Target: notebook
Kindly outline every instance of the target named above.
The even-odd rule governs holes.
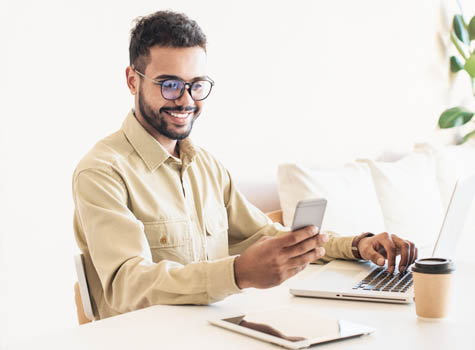
[[[314,274],[303,280],[290,282],[290,293],[296,296],[314,297],[398,303],[413,303],[412,273],[408,271],[404,274],[397,272],[398,260],[396,262],[396,269],[395,274],[391,275],[383,268],[370,262],[334,260],[327,264]],[[455,250],[467,217],[475,192],[475,173],[460,178],[455,185],[438,237],[433,247],[431,256],[454,259]],[[428,256],[419,251],[419,258]]]

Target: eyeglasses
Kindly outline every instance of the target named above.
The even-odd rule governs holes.
[[[211,78],[207,78],[198,80],[188,83],[181,79],[172,79],[158,80],[150,78],[146,76],[142,73],[135,69],[133,70],[142,77],[148,79],[157,85],[161,86],[161,93],[163,98],[167,100],[175,100],[180,98],[183,94],[186,89],[194,101],[200,101],[205,99],[210,95],[211,90],[215,83]]]

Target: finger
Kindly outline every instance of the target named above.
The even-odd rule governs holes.
[[[325,250],[323,247],[319,247],[302,255],[291,258],[288,262],[288,268],[291,269],[297,268],[297,267],[308,264],[321,258],[325,255]]]
[[[415,260],[414,261],[415,251],[415,245],[411,241],[407,241],[408,245],[409,243],[409,249],[408,247],[409,253],[408,259],[407,266],[406,270],[412,265]]]
[[[369,252],[365,254],[370,257],[370,261],[380,266],[383,266],[385,263],[385,255],[382,255],[381,252],[383,250],[375,250],[371,245],[369,248],[368,246]]]
[[[392,235],[392,238],[397,250],[399,251],[401,256],[398,268],[400,272],[405,272],[409,264],[409,261],[411,257],[410,246],[409,242],[395,235]]]
[[[322,233],[315,236],[309,238],[292,246],[284,248],[284,255],[288,258],[296,257],[297,256],[302,255],[311,250],[323,245],[324,243],[328,241],[328,234]]]
[[[320,233],[316,236],[317,240],[317,245],[319,246],[323,246],[327,241],[328,243],[329,238],[328,234],[324,233]]]
[[[415,261],[417,258],[417,249],[414,243],[412,242],[410,242],[411,246],[411,256],[410,265],[412,265]]]
[[[376,242],[375,250],[384,257],[385,260],[387,258],[387,254],[384,247],[381,244],[377,243]]]
[[[409,246],[408,251],[409,251],[407,264],[406,266],[406,270],[415,262],[418,256],[418,252],[417,248],[414,243],[410,241],[406,241]]]
[[[273,241],[282,247],[289,247],[297,244],[305,240],[318,234],[318,230],[319,229],[312,225],[295,231],[293,231],[278,237]]]
[[[389,273],[393,273],[395,268],[396,251],[396,247],[394,243],[391,238],[391,237],[390,233],[384,232],[385,233],[381,234],[379,243],[384,247],[387,256],[388,270]]]
[[[288,259],[298,256],[302,255],[318,247],[318,242],[317,238],[319,235],[307,239],[292,246],[283,248],[283,255]]]
[[[408,246],[408,259],[406,267],[407,268],[403,271],[407,271],[407,270],[412,263],[414,256],[414,251],[412,242],[408,241],[407,240]]]

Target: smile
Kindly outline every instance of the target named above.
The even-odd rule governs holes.
[[[185,125],[189,118],[190,118],[194,115],[193,114],[192,112],[177,112],[165,111],[165,112],[170,118],[173,123],[178,124]]]
[[[189,112],[185,113],[167,112],[165,112],[172,116],[176,118],[185,119],[193,114],[194,113]]]

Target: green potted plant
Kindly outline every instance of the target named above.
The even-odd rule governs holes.
[[[462,71],[466,72],[470,77],[472,92],[475,99],[475,44],[475,16],[472,17],[468,25],[465,21],[462,13],[454,15],[452,23],[452,27],[450,35],[450,39],[459,53],[459,57],[455,56],[450,56],[450,66],[451,72],[456,73]],[[471,121],[475,113],[462,106],[457,106],[445,110],[440,116],[438,122],[440,129],[458,127]],[[475,136],[475,129],[462,137],[460,143],[463,143]]]

